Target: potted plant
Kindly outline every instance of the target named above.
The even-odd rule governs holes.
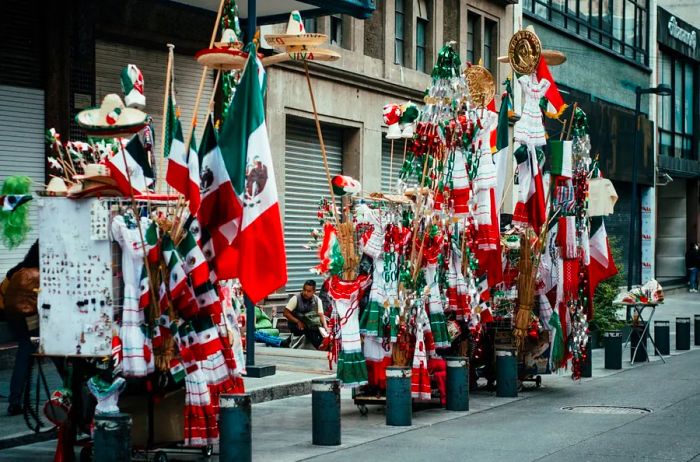
[[[622,275],[622,267],[618,264],[618,273],[614,276],[599,283],[596,289],[593,300],[594,312],[593,320],[589,324],[590,328],[591,342],[593,348],[597,348],[601,346],[602,334],[607,331],[622,329],[625,325],[624,321],[618,318],[619,307],[614,305],[613,302],[619,292],[620,287],[624,285],[624,279]],[[623,261],[618,239],[613,237],[609,237],[610,246],[614,261],[618,262]]]

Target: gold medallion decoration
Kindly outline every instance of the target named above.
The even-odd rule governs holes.
[[[492,75],[485,67],[478,65],[472,65],[465,69],[464,73],[466,78],[469,91],[473,104],[477,107],[481,108],[485,107],[493,100],[495,93],[495,83]]]
[[[515,33],[509,42],[508,55],[509,62],[514,70],[520,74],[528,75],[535,71],[540,59],[542,53],[540,40],[535,33],[527,30],[522,30]]]

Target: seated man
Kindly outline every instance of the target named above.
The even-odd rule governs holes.
[[[327,335],[328,330],[321,300],[315,293],[316,289],[316,284],[314,280],[307,280],[304,284],[301,292],[291,297],[283,313],[288,322],[290,332],[295,335],[304,335],[313,345],[318,350]]]

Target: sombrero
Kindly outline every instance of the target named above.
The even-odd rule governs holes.
[[[75,180],[86,182],[99,183],[113,186],[117,185],[116,181],[110,176],[110,169],[105,165],[92,163],[85,166],[83,174],[73,175]]]
[[[107,94],[99,107],[87,109],[82,111],[76,115],[75,119],[78,125],[87,130],[90,136],[98,136],[117,137],[118,135],[135,133],[142,129],[147,123],[147,114],[138,109],[126,107],[120,97],[116,94]]]
[[[554,66],[563,64],[567,60],[566,55],[562,52],[555,50],[543,49],[540,56],[544,59],[548,66]],[[509,61],[508,56],[498,56],[498,61],[502,63],[508,63]]]
[[[224,29],[222,33],[221,41],[215,42],[213,48],[203,49],[196,53],[195,58],[200,64],[209,68],[225,71],[244,69],[249,54],[241,50],[243,44],[238,39],[235,33],[232,29]]]
[[[41,195],[52,196],[66,196],[68,191],[67,185],[63,179],[58,177],[52,177],[47,186],[46,191]]]
[[[117,197],[123,195],[115,185],[104,184],[95,182],[83,182],[81,183],[77,183],[69,188],[67,196],[71,198],[79,198],[99,196],[102,197]]]
[[[341,55],[333,50],[318,48],[308,48],[304,46],[295,47],[288,47],[287,51],[262,58],[263,65],[266,66],[288,61],[335,61],[340,59]]]
[[[268,34],[264,36],[265,40],[269,44],[275,48],[282,49],[288,52],[288,47],[298,47],[302,46],[309,47],[313,47],[324,43],[327,39],[326,34],[310,33],[306,33],[299,11],[295,10],[291,12],[286,32],[285,34]]]

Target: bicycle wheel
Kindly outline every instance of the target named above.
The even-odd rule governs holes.
[[[55,426],[46,416],[44,412],[44,405],[50,398],[51,394],[50,389],[42,368],[43,359],[32,357],[30,360],[29,370],[25,384],[24,397],[24,418],[27,425],[30,430],[36,433],[52,430]]]

